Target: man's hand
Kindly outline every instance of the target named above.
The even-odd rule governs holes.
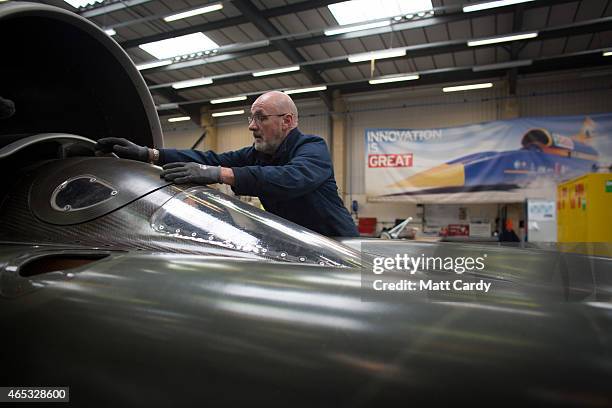
[[[126,139],[110,137],[111,138],[103,138],[98,140],[95,149],[104,153],[109,153],[113,152],[122,158],[145,162],[149,162],[149,149],[146,147],[140,146]]]
[[[163,166],[163,171],[160,176],[168,181],[172,181],[178,184],[187,183],[201,184],[205,185],[221,182],[221,167],[217,166],[209,166],[191,162],[187,163],[181,162],[175,162]]]

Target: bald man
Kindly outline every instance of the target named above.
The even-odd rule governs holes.
[[[194,150],[152,149],[136,145],[125,139],[107,138],[98,140],[98,150],[115,153],[120,157],[149,162],[163,166],[162,178],[176,183],[209,184],[218,183],[229,184],[237,195],[257,196],[267,211],[327,236],[336,237],[358,236],[357,228],[338,194],[329,152],[323,139],[317,136],[302,134],[298,128],[298,111],[292,99],[282,92],[273,91],[261,95],[252,105],[248,123],[254,139],[253,145],[239,150],[218,154],[212,151],[203,152]]]

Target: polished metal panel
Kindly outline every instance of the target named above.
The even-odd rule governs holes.
[[[44,288],[17,299],[0,300],[0,320],[5,337],[0,356],[3,363],[2,378],[3,383],[70,385],[72,402],[127,404],[162,406],[192,403],[258,404],[292,406],[361,406],[387,403],[450,404],[473,401],[497,403],[526,402],[551,405],[566,401],[585,406],[603,404],[610,400],[612,317],[608,303],[590,301],[577,303],[541,302],[539,288],[514,285],[515,303],[434,303],[425,298],[394,302],[361,302],[359,269],[339,268],[167,254],[116,254],[91,266],[32,279]],[[4,246],[0,260],[5,261],[12,251]],[[13,254],[28,248],[13,247]]]

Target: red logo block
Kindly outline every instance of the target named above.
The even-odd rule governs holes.
[[[400,167],[413,167],[413,153],[406,153],[404,154],[368,154],[368,167],[371,168]]]

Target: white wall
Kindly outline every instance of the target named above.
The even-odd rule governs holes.
[[[508,101],[505,82],[496,82],[493,88],[477,91],[443,94],[440,86],[351,96],[347,96],[347,151],[347,176],[344,201],[349,207],[351,200],[359,200],[359,217],[377,217],[379,221],[387,222],[416,215],[416,204],[380,203],[368,202],[365,193],[365,163],[364,140],[365,128],[385,127],[394,128],[412,128],[449,127],[505,119]],[[519,79],[517,91],[518,116],[549,116],[612,112],[612,76],[594,76],[589,72]],[[518,205],[509,206],[509,214],[513,220],[518,234],[518,220],[522,218],[522,207]],[[478,206],[466,205],[468,211],[492,213],[497,212],[497,206],[493,204],[484,209],[477,209]],[[379,222],[378,230],[384,225]]]
[[[441,86],[410,88],[395,91],[375,92],[345,97],[348,113],[346,119],[346,171],[347,175],[344,200],[349,209],[352,200],[359,200],[359,217],[377,217],[379,221],[392,223],[396,218],[404,218],[416,215],[416,205],[407,203],[368,203],[365,194],[364,132],[367,127],[416,128],[449,127],[503,119],[507,116],[506,82],[500,81],[491,89],[459,93],[442,94]],[[519,78],[517,90],[518,116],[549,116],[612,112],[612,74],[602,75],[596,71],[582,71],[553,76]],[[252,139],[245,123],[249,108],[245,107],[245,115],[219,118],[217,122],[218,151],[234,150],[252,144]],[[299,127],[302,132],[316,134],[330,142],[330,120],[326,107],[317,99],[296,102],[300,113]],[[189,148],[201,133],[198,128],[166,129],[164,134],[166,147]],[[491,213],[496,206],[492,205],[485,210],[475,206],[473,211]],[[520,207],[511,208],[512,217],[520,217]],[[515,223],[518,227],[518,218]]]
[[[584,73],[561,75],[551,78],[541,77],[533,78],[519,82],[517,93],[524,96],[520,99],[520,116],[544,116],[573,115],[612,112],[612,72],[604,76],[598,76],[594,73],[588,71]]]

